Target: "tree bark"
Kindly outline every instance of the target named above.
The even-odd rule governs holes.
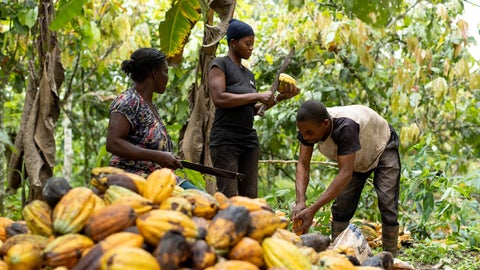
[[[39,58],[30,60],[30,69],[29,82],[26,91],[26,99],[22,115],[21,126],[15,140],[15,146],[19,151],[13,155],[9,163],[10,170],[8,175],[9,189],[19,189],[23,180],[28,179],[29,183],[29,192],[28,201],[42,198],[42,188],[47,179],[52,176],[56,152],[54,133],[55,124],[58,119],[60,111],[58,91],[64,79],[64,70],[60,60],[60,54],[55,33],[49,30],[48,25],[52,21],[54,12],[54,3],[50,0],[40,0],[39,7],[39,15],[37,21],[37,47],[33,58]],[[39,65],[38,69],[33,68],[37,64]]]

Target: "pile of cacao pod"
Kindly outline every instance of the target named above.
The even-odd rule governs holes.
[[[298,235],[288,230],[290,222],[281,212],[274,211],[262,198],[254,199],[238,196],[228,198],[220,192],[212,194],[192,189],[185,190],[176,185],[176,175],[170,169],[160,169],[147,176],[143,177],[110,167],[93,168],[89,187],[71,187],[66,179],[53,177],[48,180],[43,190],[44,200],[34,200],[22,209],[23,220],[15,221],[0,216],[0,270],[63,269],[85,270],[102,269],[154,270],[159,269],[244,269],[292,270],[319,269],[383,269],[365,266],[355,266],[344,253],[328,249],[330,238],[317,233]]]

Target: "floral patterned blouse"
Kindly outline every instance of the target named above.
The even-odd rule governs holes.
[[[173,144],[165,126],[162,121],[156,118],[148,105],[138,93],[132,87],[118,96],[110,105],[110,113],[117,112],[125,116],[131,125],[131,129],[127,139],[130,143],[143,148],[155,150],[173,152]],[[147,175],[157,169],[161,168],[160,164],[150,161],[137,161],[129,160],[113,155],[108,166],[118,167],[130,172],[142,175]]]

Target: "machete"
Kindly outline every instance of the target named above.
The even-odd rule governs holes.
[[[221,169],[207,166],[182,160],[180,161],[183,167],[202,173],[209,174],[211,175],[234,179],[239,181],[243,180],[244,176],[245,175],[237,172],[235,172]]]

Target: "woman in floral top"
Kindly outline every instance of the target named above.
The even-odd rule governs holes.
[[[135,51],[129,60],[123,61],[121,68],[133,81],[133,87],[128,89],[118,96],[111,104],[106,148],[113,155],[109,163],[110,166],[117,167],[136,174],[147,175],[157,169],[165,167],[174,170],[182,166],[173,153],[173,144],[164,124],[153,102],[153,93],[161,94],[165,92],[168,79],[168,67],[165,55],[157,49],[149,48],[142,48]],[[177,183],[184,188],[197,188],[190,183],[179,178]]]

